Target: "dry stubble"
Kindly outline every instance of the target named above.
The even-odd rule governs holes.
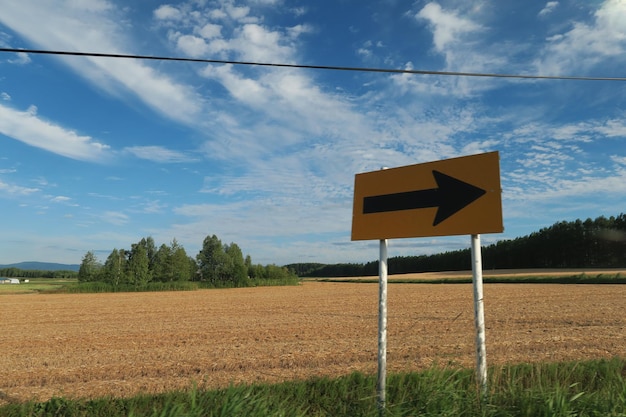
[[[127,396],[142,392],[157,392],[190,387],[193,381],[204,387],[222,387],[232,383],[270,382],[320,376],[336,376],[356,371],[376,373],[378,288],[375,284],[324,283],[306,282],[301,286],[198,291],[190,292],[57,295],[26,294],[1,296],[3,319],[0,323],[0,401],[46,399],[52,396],[91,397],[107,395]],[[619,356],[626,357],[626,318],[623,311],[626,294],[626,285],[575,285],[487,284],[485,288],[488,364],[586,359]],[[391,284],[389,288],[388,347],[388,368],[389,372],[419,370],[434,364],[473,367],[475,362],[472,285],[427,285]]]

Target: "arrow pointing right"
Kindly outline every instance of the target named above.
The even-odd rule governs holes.
[[[363,202],[363,214],[438,207],[432,226],[436,226],[485,194],[485,190],[437,171],[433,169],[432,173],[438,188],[364,197]]]

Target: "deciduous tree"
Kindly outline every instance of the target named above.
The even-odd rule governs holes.
[[[93,251],[88,251],[84,256],[81,263],[78,274],[78,281],[85,282],[94,281],[98,280],[98,274],[102,266],[99,262],[96,256]]]
[[[102,280],[116,286],[122,283],[127,283],[126,264],[127,263],[126,256],[126,251],[123,249],[113,249],[113,250],[107,259],[102,269]]]
[[[149,259],[145,245],[141,243],[133,244],[129,257],[128,264],[128,276],[129,282],[137,286],[145,286],[152,278],[150,269],[149,268]]]
[[[203,242],[203,246],[197,256],[197,260],[200,273],[202,279],[213,283],[217,285],[223,284],[228,278],[231,268],[232,261],[226,253],[220,239],[215,235],[205,237]]]
[[[179,244],[175,238],[174,238],[171,243],[169,250],[170,254],[171,276],[172,280],[177,281],[186,281],[190,280],[195,271],[190,268],[189,258],[184,248]]]
[[[226,255],[230,258],[230,272],[229,270],[230,279],[233,283],[234,286],[239,287],[248,286],[246,285],[247,277],[247,270],[243,256],[242,252],[238,245],[234,243],[225,246],[225,251]]]

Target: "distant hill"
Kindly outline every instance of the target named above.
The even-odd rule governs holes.
[[[51,263],[43,262],[29,261],[27,262],[23,262],[11,264],[4,265],[0,265],[0,269],[11,268],[17,268],[23,270],[55,271],[78,271],[80,266],[81,265],[75,264],[69,264]]]

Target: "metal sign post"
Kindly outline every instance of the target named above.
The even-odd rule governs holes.
[[[387,266],[388,250],[388,240],[383,238],[380,243],[379,272],[379,311],[378,334],[378,369],[377,392],[379,416],[383,416],[385,411],[386,403],[386,363],[387,341],[387,286],[388,270]]]
[[[487,376],[483,298],[482,265],[480,250],[480,233],[499,233],[503,231],[499,159],[498,151],[475,155],[363,173],[355,175],[351,240],[380,240],[379,287],[378,376],[377,387],[379,415],[384,417],[386,402],[387,288],[387,239],[437,236],[472,235],[472,261],[475,313],[477,365],[477,376],[483,395],[487,393]]]
[[[478,380],[481,388],[481,392],[483,396],[487,394],[487,370],[486,355],[485,332],[484,306],[483,301],[483,288],[482,265],[480,238],[480,234],[475,234],[471,236],[471,251],[473,279],[474,311],[476,334],[476,351],[477,363],[476,367]]]

